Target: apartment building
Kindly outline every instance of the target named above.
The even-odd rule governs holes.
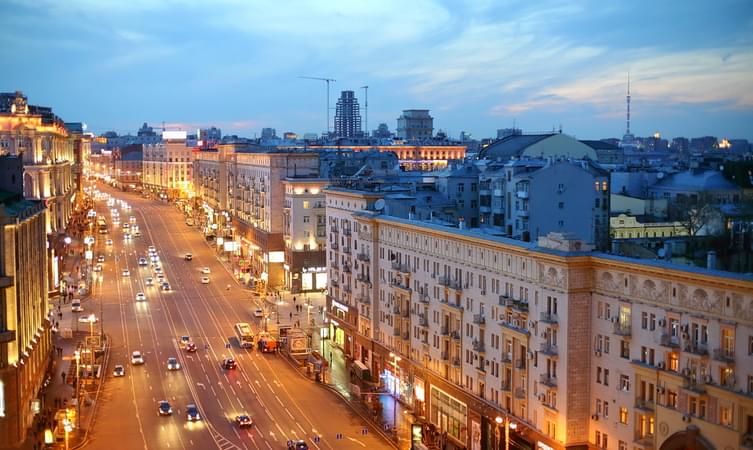
[[[753,278],[661,262],[635,260],[596,252],[584,241],[565,234],[551,234],[531,243],[381,214],[378,194],[327,189],[328,257],[331,287],[327,305],[333,340],[350,356],[379,376],[390,391],[422,417],[445,432],[458,448],[471,448],[480,439],[482,448],[496,448],[497,416],[518,425],[509,435],[517,445],[542,449],[587,448],[622,449],[695,448],[753,448]]]
[[[46,406],[41,392],[52,347],[50,309],[48,302],[46,210],[44,202],[39,200],[24,200],[23,195],[23,170],[17,157],[5,156],[0,158],[0,383],[0,448],[17,448],[24,441],[36,415]]]
[[[144,144],[143,148],[142,175],[142,183],[144,188],[167,199],[186,198],[193,192],[192,176],[193,164],[193,148],[186,146],[186,132],[165,131],[162,142],[153,144]]]

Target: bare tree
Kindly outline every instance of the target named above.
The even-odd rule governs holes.
[[[720,212],[708,194],[700,193],[696,196],[684,196],[678,195],[668,206],[669,218],[682,223],[689,236],[695,236],[705,227],[711,224],[714,220],[720,216]]]

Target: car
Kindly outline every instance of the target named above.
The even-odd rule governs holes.
[[[153,278],[151,277],[149,277],[145,279],[145,285],[148,286],[153,286],[154,282]]]
[[[151,252],[156,252],[156,249],[154,245],[150,245],[149,247],[148,245],[148,251]]]
[[[187,253],[184,257],[184,260],[187,261],[192,261],[192,255],[191,253]]]
[[[141,234],[139,230],[134,230],[132,233],[132,237],[141,237]]]
[[[164,282],[165,277],[163,273],[158,273],[156,276],[156,277],[160,283]]]
[[[133,351],[132,354],[131,361],[132,365],[140,365],[144,364],[144,359],[140,351]]]
[[[308,450],[309,448],[305,441],[301,440],[289,440],[287,446],[288,450]]]
[[[209,284],[210,280],[208,276],[204,276],[202,277],[201,278],[201,283],[204,284]]]
[[[130,229],[130,224],[127,222],[125,222],[122,224],[122,228],[125,229]]]
[[[136,217],[134,216],[130,216],[129,219],[130,222],[132,223],[136,223]]]
[[[140,257],[138,261],[138,265],[141,266],[147,266],[148,264],[147,259],[143,257]]]
[[[210,268],[208,267],[203,267],[201,270],[202,274],[203,274],[207,275],[211,273]]]
[[[169,283],[167,282],[163,282],[161,285],[161,290],[164,291],[171,291],[171,287]]]
[[[112,239],[107,239],[105,242],[106,245],[108,246],[112,246],[113,244],[113,243]]]
[[[223,359],[222,364],[223,369],[229,370],[233,370],[236,369],[237,365],[234,359],[232,358],[227,358]]]
[[[84,323],[95,323],[99,322],[97,317],[93,315],[88,315],[90,316],[80,316],[78,319],[79,322]]]
[[[253,421],[251,417],[245,414],[243,414],[235,417],[235,421],[238,427],[240,428],[249,427],[253,426]]]
[[[190,342],[190,337],[187,335],[182,335],[178,341],[179,347],[180,348],[185,348],[191,341]]]
[[[195,343],[191,342],[187,344],[185,348],[187,352],[195,352],[197,351],[197,347]]]
[[[125,375],[125,371],[124,366],[120,365],[116,365],[113,372],[113,377],[122,377]]]
[[[155,266],[153,270],[154,270],[155,274],[159,274],[163,272],[162,268],[159,266]]]
[[[122,272],[122,276],[125,277],[129,277],[130,275],[130,271],[128,269],[124,269]]]
[[[153,264],[157,264],[159,261],[159,257],[155,254],[153,254],[150,258]]]
[[[260,308],[256,308],[253,313],[254,317],[258,318],[262,318],[264,315],[263,310]]]
[[[201,420],[201,417],[199,413],[198,409],[195,404],[188,404],[186,408],[187,420],[190,421],[196,421]]]
[[[105,260],[105,256],[103,255],[99,255],[97,258],[97,262],[99,263],[103,263]]]
[[[136,301],[140,302],[141,301],[146,301],[146,297],[144,293],[140,292],[139,291],[136,295]]]
[[[130,233],[126,233],[128,232],[124,233],[124,235],[123,235],[125,240],[127,240],[131,239],[131,237]]]
[[[71,308],[72,312],[83,312],[83,308],[79,299],[73,299],[71,303]]]
[[[175,357],[169,357],[167,361],[167,366],[168,370],[179,370],[180,368],[180,364]]]
[[[103,268],[102,264],[99,263],[95,265],[93,269],[94,272],[100,272],[104,269]]]
[[[164,400],[162,400],[158,402],[158,414],[161,416],[168,416],[172,414],[172,409],[168,401]]]

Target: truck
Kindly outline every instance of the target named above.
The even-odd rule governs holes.
[[[263,332],[258,335],[257,345],[260,351],[264,353],[273,352],[278,351],[278,343],[276,338],[267,332]]]

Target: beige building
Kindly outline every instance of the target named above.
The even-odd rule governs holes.
[[[610,217],[610,232],[613,239],[629,239],[642,238],[647,239],[683,236],[688,236],[688,229],[682,222],[674,221],[654,221],[643,219],[637,217],[624,214],[620,214],[615,217]]]
[[[24,440],[36,414],[45,407],[39,394],[43,384],[51,350],[51,325],[46,271],[38,268],[47,268],[46,235],[46,210],[43,202],[38,200],[24,200],[20,162],[8,156],[0,158],[0,274],[0,448],[17,448]]]
[[[177,132],[166,132],[163,136],[163,142],[155,144],[145,144],[143,148],[142,177],[143,188],[169,199],[190,197],[193,192],[193,149],[186,146],[185,133],[181,134]]]
[[[272,288],[285,288],[287,279],[285,265],[291,266],[285,259],[286,251],[283,236],[285,229],[285,217],[283,213],[286,196],[286,187],[282,180],[294,178],[314,179],[318,174],[318,154],[309,152],[287,151],[266,151],[244,145],[228,144],[218,146],[217,150],[197,152],[194,181],[198,198],[203,199],[207,220],[205,232],[220,234],[223,241],[228,239],[235,243],[230,246],[241,264],[237,268],[240,273],[245,273]]]
[[[312,178],[287,178],[282,181],[285,189],[283,230],[283,237],[285,245],[285,285],[294,293],[316,291],[327,289],[327,281],[326,256],[325,252],[327,235],[326,228],[325,198],[323,188],[328,184],[327,180]]]
[[[753,278],[659,262],[640,261],[593,252],[585,244],[562,235],[550,235],[533,244],[420,222],[377,215],[372,194],[327,189],[328,261],[331,287],[326,307],[334,341],[348,355],[378,375],[389,390],[442,431],[458,448],[495,448],[496,416],[518,426],[510,435],[515,448],[560,449],[568,448],[641,449],[682,448],[751,448],[753,433]]]

